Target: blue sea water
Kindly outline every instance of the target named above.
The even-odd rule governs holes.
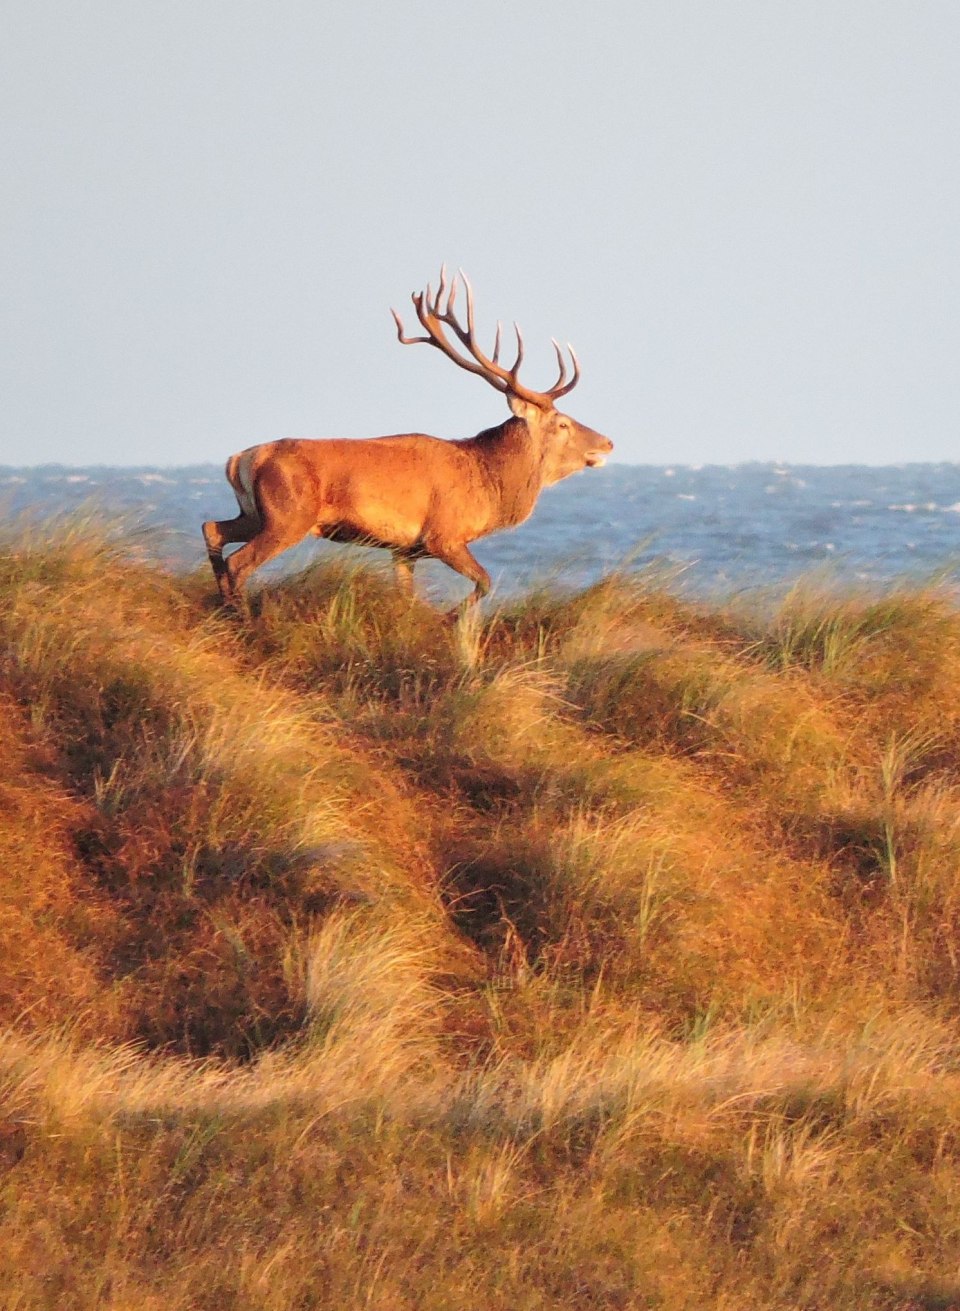
[[[634,466],[614,463],[573,477],[543,492],[532,518],[517,529],[486,538],[474,547],[502,595],[547,579],[576,586],[587,583],[629,559],[633,568],[658,560],[684,589],[714,595],[760,586],[782,585],[804,573],[826,571],[841,583],[881,584],[896,579],[924,579],[960,567],[960,463],[919,463],[894,466],[809,466],[756,463],[733,466]],[[175,568],[190,568],[206,561],[199,526],[204,519],[233,517],[236,503],[219,464],[179,468],[43,467],[0,469],[0,522],[24,513],[44,515],[93,507],[160,532],[155,550]],[[457,580],[433,561],[417,568],[429,591],[453,595]],[[300,566],[340,547],[312,540],[283,559],[283,567]]]

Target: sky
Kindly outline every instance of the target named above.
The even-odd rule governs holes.
[[[398,345],[389,307],[412,321],[409,294],[436,279],[442,261],[466,269],[475,288],[480,335],[489,345],[497,318],[520,321],[528,346],[523,382],[544,389],[555,377],[551,335],[576,345],[583,377],[562,407],[616,442],[614,458],[631,463],[892,463],[960,458],[960,3],[950,0],[497,0],[476,6],[429,0],[146,0],[1,0],[0,22],[0,464],[176,465],[222,459],[245,446],[283,436],[369,436],[410,430],[462,438],[507,417],[503,396],[426,347]]]

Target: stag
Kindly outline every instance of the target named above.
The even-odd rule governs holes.
[[[430,286],[411,296],[424,336],[407,336],[399,315],[392,309],[400,344],[428,344],[439,350],[460,367],[479,376],[505,396],[512,416],[496,427],[463,440],[445,440],[418,433],[363,439],[283,439],[251,447],[229,458],[225,471],[241,510],[236,519],[204,522],[203,535],[223,603],[236,604],[251,573],[310,534],[331,540],[377,546],[391,550],[400,587],[411,593],[415,561],[427,557],[436,558],[475,584],[464,605],[473,605],[490,591],[490,576],[469,550],[470,542],[522,522],[531,514],[541,489],[581,470],[603,464],[613,442],[555,409],[555,402],[572,390],[581,377],[578,359],[570,346],[571,372],[558,342],[553,340],[559,366],[558,380],[548,391],[536,392],[520,382],[518,374],[524,357],[523,338],[516,324],[517,355],[510,369],[500,363],[501,328],[498,323],[492,356],[486,356],[476,344],[473,289],[462,271],[449,281],[444,267],[435,296]],[[466,292],[466,324],[454,313],[459,276]],[[225,559],[222,548],[233,542],[245,544]]]

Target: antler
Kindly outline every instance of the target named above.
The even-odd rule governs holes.
[[[537,392],[519,383],[518,373],[524,357],[523,339],[518,324],[513,325],[517,340],[517,354],[513,365],[509,370],[499,363],[502,325],[498,322],[492,357],[487,357],[478,347],[475,339],[473,290],[465,274],[460,269],[448,287],[446,266],[442,265],[439,286],[435,297],[429,284],[424,292],[413,293],[411,298],[420,324],[426,330],[427,336],[408,337],[397,311],[391,310],[397,325],[399,341],[403,344],[425,343],[437,347],[460,367],[482,377],[499,391],[510,394],[544,408],[552,407],[553,403],[572,389],[579,380],[580,372],[578,360],[571,346],[567,346],[573,365],[573,375],[568,379],[567,365],[559,343],[552,339],[559,365],[559,379],[549,391]],[[453,311],[457,288],[457,276],[462,279],[466,294],[466,326],[461,325]],[[473,359],[464,358],[445,335],[444,327],[451,330]],[[442,300],[447,296],[445,308]]]

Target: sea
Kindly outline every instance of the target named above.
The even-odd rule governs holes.
[[[616,569],[651,571],[675,589],[716,598],[756,588],[784,590],[802,576],[871,590],[891,584],[957,580],[960,563],[960,463],[909,463],[893,466],[817,466],[752,463],[731,466],[635,465],[613,463],[572,477],[544,491],[531,518],[524,525],[479,541],[472,549],[493,576],[498,595],[509,595],[541,585],[581,587]],[[202,464],[183,467],[0,467],[0,525],[70,513],[102,516],[140,538],[150,552],[172,569],[187,570],[206,565],[200,525],[204,519],[233,517],[237,507],[220,465]],[[464,585],[435,561],[418,566],[418,585],[429,595],[456,596]],[[303,568],[327,554],[352,549],[310,539],[270,567],[272,572]],[[365,551],[366,558],[384,557],[386,553]]]

